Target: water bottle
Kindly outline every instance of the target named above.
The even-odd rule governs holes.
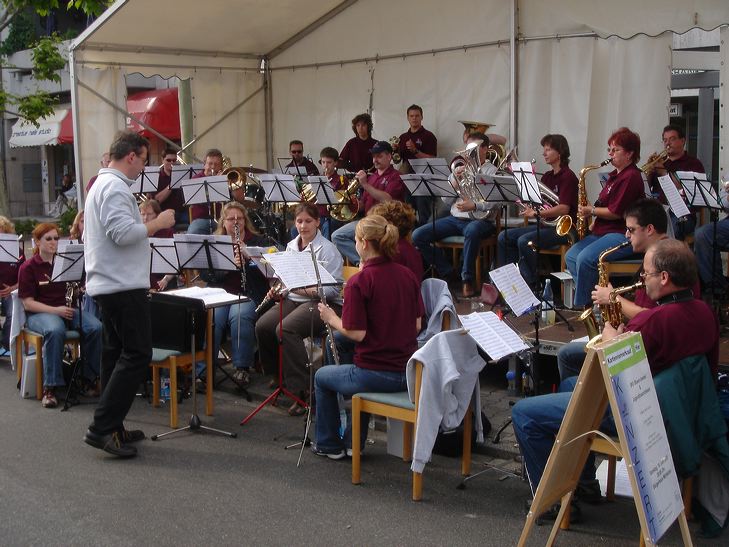
[[[542,299],[542,309],[541,316],[542,322],[546,325],[552,325],[555,321],[554,301],[551,283],[551,279],[548,278],[545,283]]]
[[[160,388],[160,398],[163,402],[169,400],[170,396],[170,381],[169,377],[164,377],[166,378],[162,378]]]
[[[340,438],[344,438],[347,426],[347,416],[346,411],[344,408],[340,408],[339,415],[340,413],[340,423],[339,434]]]
[[[516,392],[516,388],[515,381],[516,375],[515,371],[510,370],[506,373],[506,377],[508,384],[508,390],[510,394],[515,394]]]

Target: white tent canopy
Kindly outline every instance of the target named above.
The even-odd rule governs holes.
[[[522,158],[539,157],[541,136],[551,131],[565,134],[571,144],[573,165],[597,162],[605,156],[606,137],[617,127],[627,125],[642,135],[644,156],[660,147],[660,130],[668,120],[672,31],[683,32],[696,26],[709,30],[729,23],[729,3],[724,0],[645,0],[641,2],[615,0],[605,5],[577,0],[511,0],[455,0],[446,4],[438,0],[311,0],[307,2],[248,0],[210,0],[203,9],[196,0],[119,0],[72,45],[73,100],[79,181],[89,178],[114,131],[125,127],[125,75],[133,72],[190,79],[193,119],[193,151],[200,156],[207,147],[218,146],[237,164],[273,165],[273,158],[287,154],[289,140],[299,137],[312,157],[325,145],[340,149],[351,134],[350,119],[367,110],[373,113],[376,137],[386,139],[406,130],[405,110],[412,102],[424,107],[424,125],[438,136],[440,155],[447,156],[460,145],[462,129],[457,119],[474,119],[495,124],[492,131],[506,135],[519,148]]]

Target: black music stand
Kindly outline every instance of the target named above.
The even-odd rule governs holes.
[[[184,318],[182,328],[176,329],[177,337],[173,333],[171,341],[159,338],[154,342],[168,349],[184,352],[189,351],[192,355],[192,376],[193,382],[192,397],[193,411],[187,426],[151,436],[151,440],[155,441],[163,437],[184,431],[198,432],[207,431],[219,434],[233,438],[238,437],[236,433],[222,430],[203,425],[198,414],[196,380],[196,349],[197,345],[204,335],[204,321],[198,320],[206,315],[206,305],[203,300],[196,298],[189,298],[169,293],[152,293],[152,303],[158,302],[170,304],[172,308],[171,313],[166,314],[162,311],[162,317],[156,318],[154,324],[163,324],[167,321],[174,325]]]
[[[151,193],[156,193],[158,189],[159,179],[159,166],[147,166],[134,181],[134,182],[130,187],[130,189],[137,199],[141,199],[141,196]]]
[[[301,196],[298,190],[298,187],[293,175],[289,174],[276,173],[259,175],[259,180],[265,194],[264,200],[266,204],[275,203],[279,203],[282,205],[283,225],[283,237],[279,238],[283,241],[288,241],[288,231],[286,227],[286,220],[289,203],[297,203],[301,201]]]
[[[187,181],[204,171],[204,164],[179,164],[177,165],[173,165],[169,187],[172,189],[179,189]]]
[[[224,203],[231,200],[230,192],[227,175],[216,175],[207,177],[193,178],[186,181],[182,184],[182,188],[186,206],[197,204],[207,204],[209,212],[208,232],[212,232],[212,225],[215,215],[214,203]]]
[[[18,236],[18,235],[9,233],[9,234],[2,233],[0,236],[0,263],[16,263],[20,260],[22,241],[22,235]]]

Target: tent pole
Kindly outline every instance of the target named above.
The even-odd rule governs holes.
[[[517,43],[516,36],[518,24],[518,0],[512,0],[512,8],[510,11],[510,96],[509,119],[509,143],[513,146],[518,143],[517,122],[518,124],[518,89],[517,85],[518,67]]]
[[[181,136],[181,142],[183,149],[193,140],[193,126],[192,103],[191,87],[189,78],[185,79],[180,79],[178,85],[178,94],[179,116]],[[185,162],[190,163],[194,160],[190,153],[184,153],[182,158]]]
[[[719,110],[719,137],[718,172],[715,176],[715,178],[725,177],[729,175],[729,154],[727,150],[729,146],[729,108],[727,104],[729,101],[729,27],[723,26],[720,30],[720,61]]]
[[[86,191],[83,181],[87,180],[82,169],[83,165],[80,146],[81,126],[79,119],[78,94],[78,76],[74,49],[69,49],[69,70],[70,82],[72,127],[74,136],[73,140],[74,158],[76,178],[76,186],[77,196],[81,196],[77,201],[79,210],[83,210],[84,206]],[[46,211],[44,203],[44,213],[48,212]]]
[[[264,58],[263,62],[264,66],[264,76],[265,124],[266,154],[266,166],[268,170],[272,169],[274,164],[273,155],[273,121],[272,98],[272,74],[270,68],[270,59]]]

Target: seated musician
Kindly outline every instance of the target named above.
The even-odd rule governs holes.
[[[663,239],[652,246],[645,254],[642,273],[647,297],[657,303],[656,307],[640,312],[625,325],[621,324],[617,330],[607,323],[602,334],[602,341],[608,341],[624,331],[640,332],[653,376],[685,357],[706,354],[712,375],[716,375],[718,363],[718,324],[710,308],[702,301],[693,297],[691,289],[697,282],[696,262],[691,250],[682,242],[670,239]],[[512,410],[513,426],[522,452],[532,492],[536,491],[556,436],[567,408],[576,377],[562,383],[559,393],[538,396],[519,400]],[[591,457],[583,471],[580,483],[589,483],[595,479],[594,461]],[[606,418],[601,426],[609,433],[615,434],[613,421]]]
[[[177,164],[177,157],[175,149],[168,147],[163,150],[162,159],[163,161],[159,171],[158,188],[154,198],[160,205],[163,210],[171,209],[175,211],[175,220],[176,224],[189,224],[189,216],[188,209],[184,204],[184,197],[183,192],[180,186],[171,188],[173,166]]]
[[[209,286],[224,288],[228,293],[249,297],[247,301],[214,308],[214,338],[213,355],[217,357],[225,332],[229,330],[231,341],[231,356],[234,369],[233,380],[245,388],[250,382],[250,369],[255,363],[256,336],[255,331],[256,315],[255,310],[268,289],[266,279],[256,265],[252,263],[246,249],[247,245],[256,246],[266,246],[266,240],[254,227],[244,206],[237,202],[229,202],[223,208],[216,234],[232,236],[234,246],[234,257],[238,268],[246,268],[242,271],[204,271],[199,275]]]
[[[549,207],[543,207],[539,216],[546,221],[553,221],[563,215],[571,215],[574,226],[576,219],[578,178],[569,167],[570,150],[566,138],[559,134],[548,134],[541,139],[544,160],[552,168],[542,175],[541,182],[558,196],[559,204]],[[569,235],[558,235],[554,226],[543,225],[540,229],[535,225],[503,230],[498,237],[498,256],[502,264],[518,262],[521,274],[530,286],[538,281],[537,268],[538,255],[528,243],[539,244],[539,249],[551,249],[568,243],[570,239]],[[537,214],[533,207],[527,206],[520,214],[530,220],[536,218]]]
[[[361,214],[366,214],[377,203],[392,200],[404,201],[406,190],[399,173],[391,164],[393,151],[392,147],[387,141],[378,141],[370,151],[376,172],[369,175],[363,170],[357,172],[356,177],[361,187],[365,191],[360,199],[359,208]],[[332,235],[332,241],[344,257],[353,265],[359,264],[360,259],[355,247],[355,228],[358,221],[353,221],[336,230]]]
[[[310,336],[313,321],[313,331],[316,336],[325,328],[312,302],[319,300],[317,287],[291,290],[283,299],[281,312],[277,306],[269,310],[260,317],[255,328],[260,360],[265,372],[275,376],[279,363],[279,317],[283,313],[283,321],[281,327],[283,343],[283,375],[287,388],[302,400],[306,399],[309,382],[309,373],[307,369],[308,357],[304,339]],[[333,244],[324,237],[319,230],[319,212],[317,206],[309,203],[300,203],[294,211],[296,225],[299,235],[287,244],[287,252],[310,252],[308,246],[312,245],[317,259],[338,282],[342,281],[342,257]],[[339,288],[334,286],[323,287],[328,304],[337,310],[340,306]],[[302,415],[306,409],[294,401],[289,410],[289,414],[294,416]],[[280,298],[271,290],[266,296]]]
[[[145,224],[157,218],[162,210],[160,203],[153,199],[149,199],[139,203],[139,209],[143,224]],[[150,289],[153,291],[158,290],[162,291],[168,288],[176,288],[176,276],[169,274],[164,276],[159,274],[150,273]],[[173,228],[162,228],[149,237],[156,238],[172,238],[174,234]]]
[[[100,367],[101,345],[101,324],[97,318],[90,314],[83,314],[83,324],[79,330],[79,311],[66,304],[66,284],[61,282],[50,282],[53,266],[53,262],[58,246],[59,235],[57,225],[49,223],[39,223],[32,233],[35,244],[34,255],[21,266],[18,277],[18,293],[26,312],[26,324],[29,329],[43,335],[43,388],[42,405],[46,408],[57,407],[56,388],[65,385],[62,367],[65,335],[68,328],[82,331],[82,340],[84,360],[84,372],[90,376],[89,380],[98,379]]]
[[[394,262],[399,236],[397,228],[378,215],[370,215],[359,222],[356,228],[356,248],[363,262],[362,270],[349,279],[345,287],[344,307],[340,318],[335,310],[319,304],[321,319],[335,329],[357,343],[352,364],[346,363],[339,366],[325,366],[318,370],[315,377],[316,425],[315,444],[311,446],[315,454],[341,460],[351,448],[351,416],[348,416],[345,438],[340,437],[340,417],[337,392],[348,398],[359,392],[397,392],[406,390],[405,368],[408,360],[417,348],[417,335],[420,329],[424,308],[419,288],[419,280],[406,268]],[[359,447],[364,447],[368,428],[364,426]],[[363,415],[363,423],[368,423],[368,415]]]
[[[319,175],[319,171],[315,164],[308,158],[304,156],[303,141],[295,139],[289,142],[289,150],[292,160],[285,166],[291,174],[296,174],[312,176]],[[290,168],[299,168],[294,171]]]
[[[18,275],[19,269],[25,259],[22,253],[18,262],[0,262],[0,310],[5,318],[2,329],[2,337],[0,340],[0,346],[9,351],[10,347],[10,334],[12,318],[12,291],[16,289],[18,285]],[[0,233],[15,234],[15,228],[13,223],[5,216],[0,216]]]
[[[729,250],[729,217],[726,217],[716,223],[716,228],[712,222],[702,226],[695,232],[694,250],[696,254],[701,282],[705,292],[709,292],[711,297],[726,304],[729,285],[724,275],[720,252]],[[729,209],[729,182],[725,182],[721,192],[721,203],[725,208],[725,210]]]
[[[640,155],[640,136],[624,127],[614,132],[608,140],[608,151],[612,165],[616,167],[609,175],[595,205],[578,206],[578,216],[585,218],[587,223],[592,218],[594,223],[588,234],[569,249],[566,255],[567,268],[575,281],[574,307],[583,309],[591,304],[590,294],[598,279],[597,263],[599,255],[604,251],[627,241],[625,234],[626,228],[623,215],[626,208],[638,199],[644,197],[644,186],[641,173],[636,164]],[[610,255],[610,261],[625,259],[632,254],[631,247],[627,246]]]
[[[413,241],[428,265],[432,264],[441,278],[450,278],[454,273],[452,265],[441,250],[435,246],[435,242],[451,236],[464,236],[463,263],[460,278],[463,284],[463,297],[470,297],[474,295],[475,264],[480,252],[481,241],[495,233],[496,227],[492,219],[499,208],[485,202],[476,203],[465,191],[460,191],[459,196],[451,206],[450,215],[419,227],[413,232]],[[497,170],[487,159],[488,155],[489,140],[483,133],[475,132],[469,135],[468,142],[478,144],[479,173],[488,174]],[[469,176],[463,166],[459,166],[455,170],[450,179],[454,187],[458,186],[454,179]]]
[[[347,141],[340,154],[339,159],[339,167],[355,172],[362,170],[367,171],[373,167],[372,156],[370,151],[377,142],[372,136],[373,124],[371,116],[365,112],[356,116],[352,120],[352,130],[356,136]]]
[[[704,166],[698,158],[692,156],[685,150],[686,140],[685,131],[681,126],[669,124],[663,128],[662,137],[663,146],[667,156],[665,160],[655,162],[650,170],[646,174],[649,178],[650,189],[654,196],[659,198],[663,204],[668,203],[659,182],[658,177],[679,171],[705,173]],[[678,219],[671,209],[670,214],[675,239],[684,240],[686,236],[694,233],[696,225],[696,216],[694,212],[686,218]],[[648,158],[649,164],[658,154],[654,154]]]
[[[211,234],[216,228],[215,216],[215,211],[219,210],[219,204],[215,203],[213,204],[203,203],[201,204],[195,204],[190,207],[190,223],[188,229],[188,233],[193,234]],[[205,155],[203,172],[194,176],[193,179],[214,176],[222,174],[223,170],[223,153],[219,150],[214,148],[208,150]]]

